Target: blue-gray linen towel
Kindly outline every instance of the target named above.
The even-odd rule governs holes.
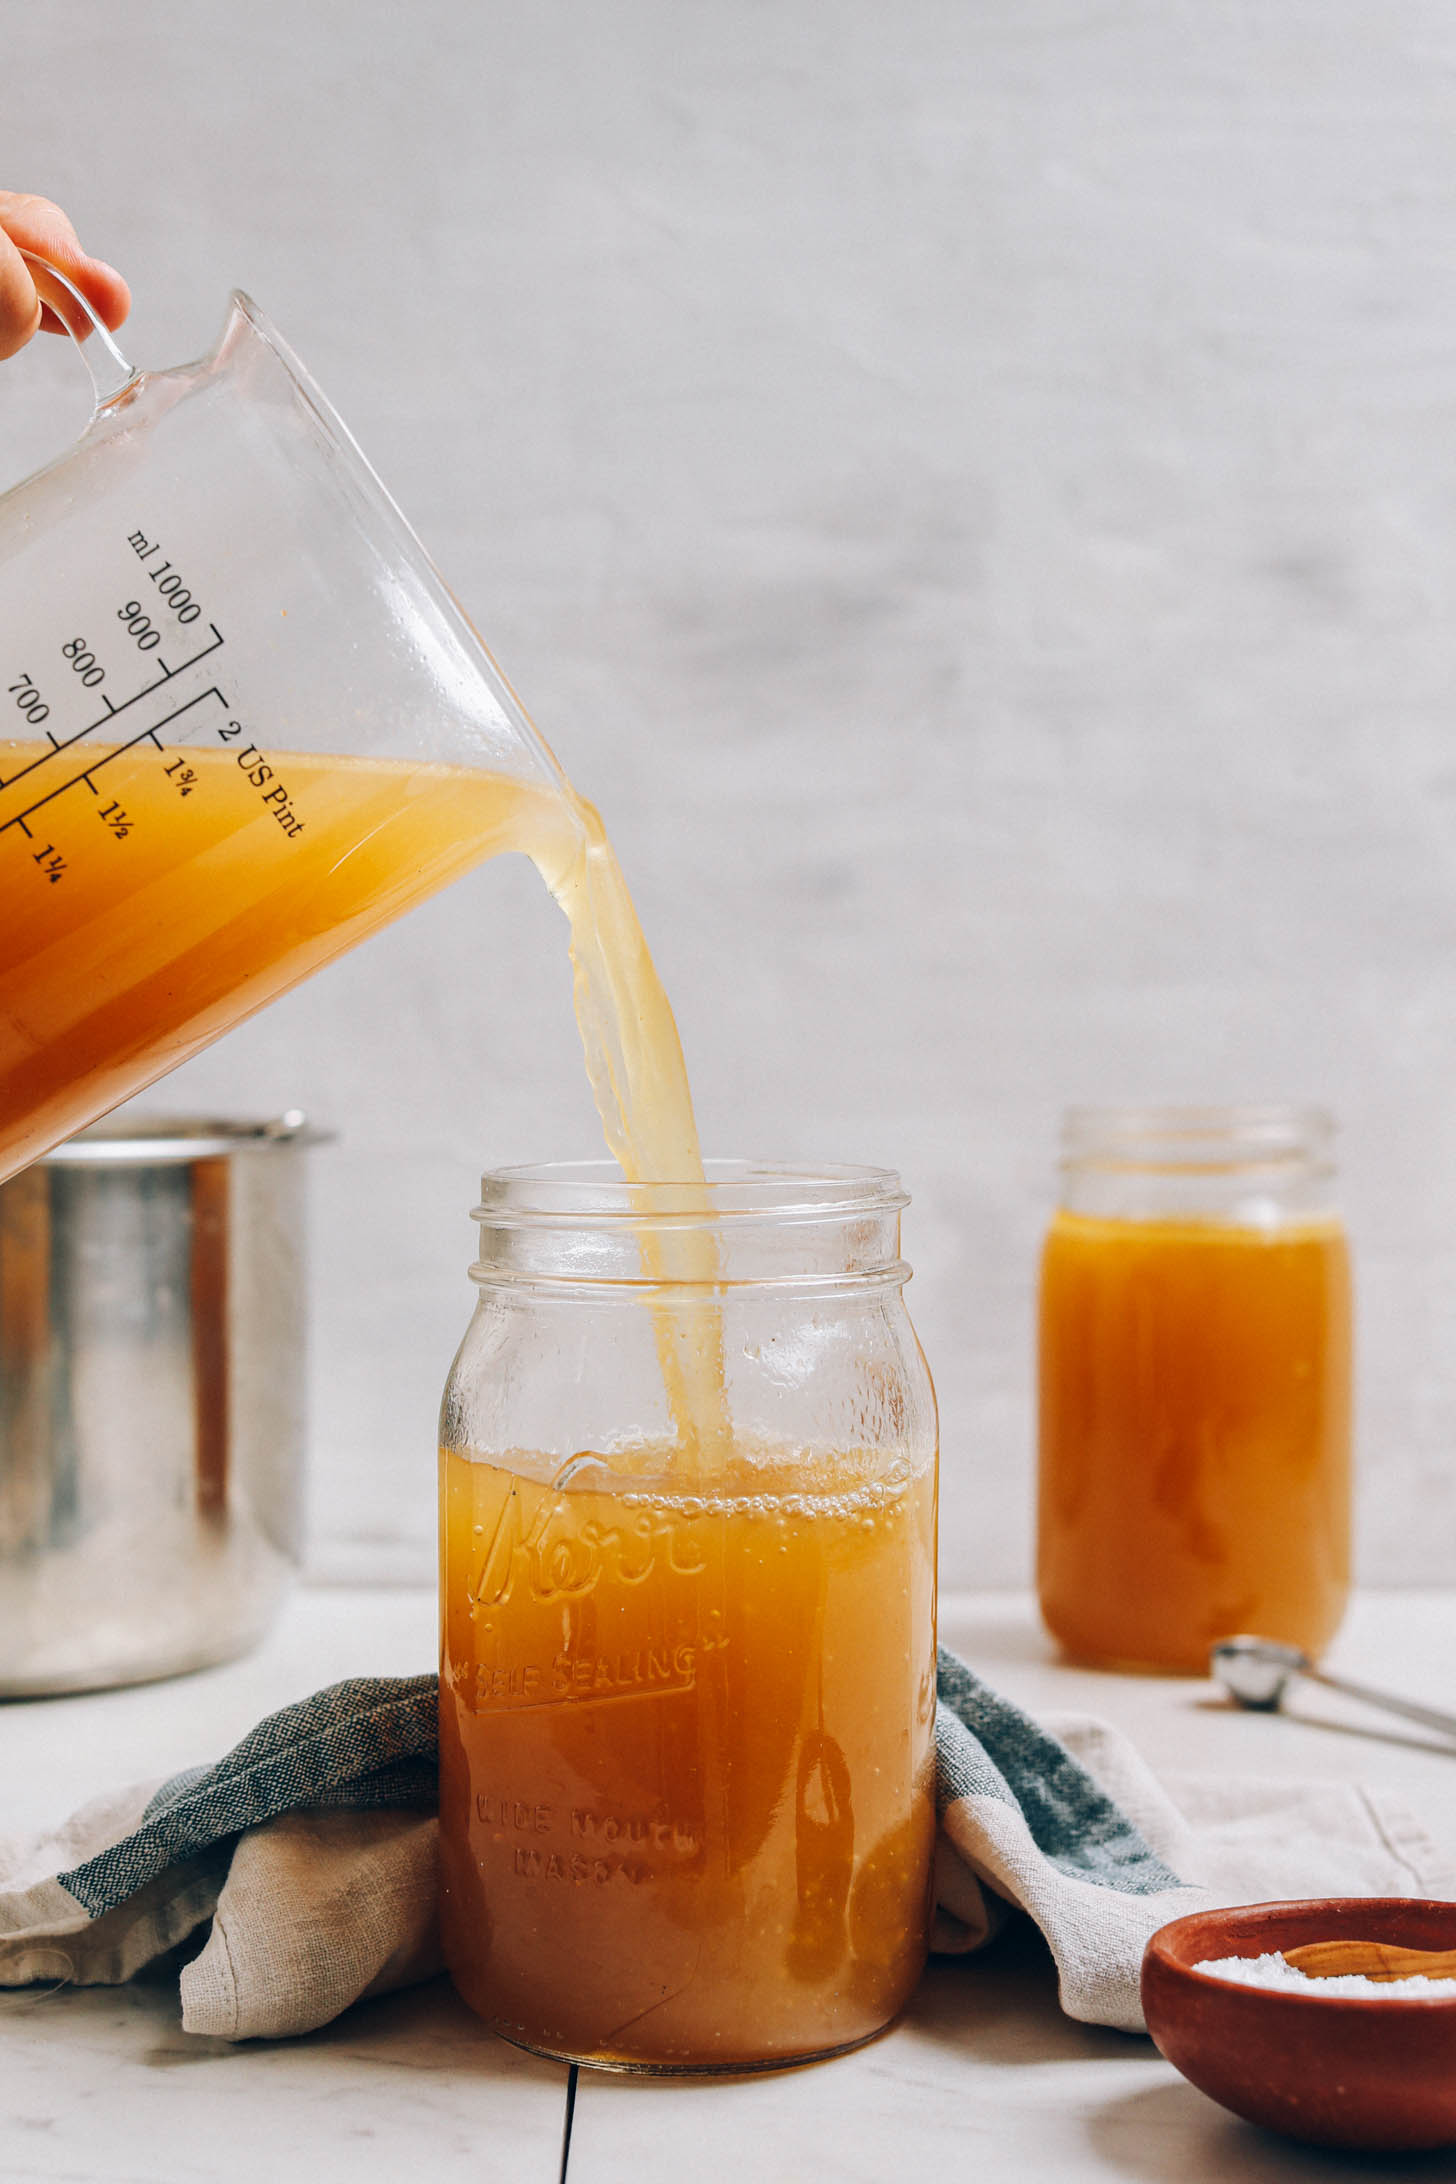
[[[268,1717],[218,1763],[98,1799],[43,1836],[0,1842],[0,1985],[117,1982],[206,1933],[180,1974],[184,2029],[232,2039],[287,2036],[316,2028],[357,1999],[431,1976],[440,1966],[435,1910],[436,1678],[345,1681]],[[1160,1783],[1118,1731],[1084,1716],[1035,1721],[942,1650],[938,1675],[936,1949],[974,1950],[1017,1905],[1042,1928],[1057,1966],[1062,2007],[1085,2021],[1140,2031],[1139,1966],[1147,1937],[1166,1920],[1203,1905],[1316,1894],[1446,1893],[1456,1879],[1410,1814],[1359,1786],[1222,1779]]]

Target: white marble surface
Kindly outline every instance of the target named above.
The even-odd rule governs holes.
[[[916,1197],[906,1227],[912,1306],[943,1400],[943,1567],[961,1585],[1025,1583],[1031,1499],[1031,1285],[1060,1105],[1081,1099],[1325,1097],[1338,1109],[1360,1284],[1365,1581],[1439,1584],[1456,1561],[1456,1042],[1455,589],[1455,13],[1447,0],[834,0],[534,0],[530,6],[279,0],[51,0],[3,9],[4,183],[57,195],[134,282],[133,354],[166,365],[212,343],[231,282],[250,287],[319,374],[614,836],[679,1013],[710,1150],[897,1164]],[[482,1166],[591,1152],[598,1140],[575,1047],[559,919],[529,872],[510,859],[473,877],[236,1034],[167,1091],[177,1103],[318,1111],[341,1135],[316,1164],[314,1531],[334,1567],[431,1566],[431,1420],[468,1308],[469,1210]],[[65,445],[85,413],[80,368],[48,342],[0,371],[0,479]]]
[[[824,2067],[756,2079],[679,2084],[581,2075],[568,2173],[572,2184],[642,2184],[643,2178],[789,2181],[825,2175],[865,2184],[908,2175],[972,2175],[988,2184],[1089,2184],[1106,2179],[1193,2184],[1280,2184],[1385,2174],[1456,2180],[1456,2155],[1407,2164],[1349,2160],[1286,2146],[1228,2117],[1183,2082],[1145,2041],[1074,2024],[1059,2014],[1050,1964],[1033,1935],[1014,1933],[982,1958],[934,1963],[904,2020],[880,2042]],[[389,2184],[403,2176],[558,2178],[567,2074],[485,2035],[443,1982],[360,2006],[307,2040],[234,2046],[181,2033],[173,1983],[161,1978],[122,1990],[0,1993],[0,2184],[238,2184],[261,2177]],[[420,1668],[433,1655],[434,1601],[428,1592],[340,1590],[301,1593],[268,1644],[248,1661],[142,1690],[0,1707],[0,1830],[38,1825],[108,1783],[156,1774],[221,1751],[264,1712],[343,1674]],[[1202,1684],[1076,1672],[1054,1661],[1023,1596],[954,1596],[942,1603],[942,1634],[1005,1692],[1031,1707],[1095,1710],[1127,1729],[1158,1768],[1366,1778],[1401,1790],[1456,1853],[1456,1755],[1310,1691],[1280,1718],[1233,1714]],[[1359,1600],[1331,1663],[1437,1704],[1449,1701],[1456,1597],[1402,1592]]]
[[[7,2184],[246,2184],[447,2178],[503,2173],[528,2184],[549,2184],[559,2173],[566,2072],[487,2037],[442,1981],[364,2005],[305,2040],[237,2046],[181,2033],[172,1982],[53,1995],[29,1991],[0,1998],[0,2178]]]

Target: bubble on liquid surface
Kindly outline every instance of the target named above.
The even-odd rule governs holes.
[[[768,1522],[781,1536],[805,1520],[858,1524],[871,1531],[903,1519],[907,1480],[902,1478],[866,1480],[847,1492],[827,1493],[788,1491],[779,1493],[685,1494],[667,1490],[627,1492],[621,1498],[624,1505],[683,1521],[722,1518],[741,1522],[747,1519]]]

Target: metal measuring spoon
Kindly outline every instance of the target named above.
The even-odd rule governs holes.
[[[1321,1670],[1298,1648],[1256,1636],[1242,1634],[1219,1642],[1211,1649],[1210,1671],[1243,1709],[1277,1711],[1292,1679],[1301,1677],[1434,1730],[1450,1738],[1456,1738],[1456,1715],[1415,1703]]]

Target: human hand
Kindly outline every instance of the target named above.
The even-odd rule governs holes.
[[[33,195],[0,191],[0,361],[14,355],[41,328],[55,332],[72,331],[83,338],[90,329],[73,303],[60,291],[42,296],[31,266],[20,254],[21,248],[39,253],[57,267],[85,295],[109,330],[121,326],[130,308],[130,293],[125,280],[108,265],[82,251],[69,217],[51,201]]]

